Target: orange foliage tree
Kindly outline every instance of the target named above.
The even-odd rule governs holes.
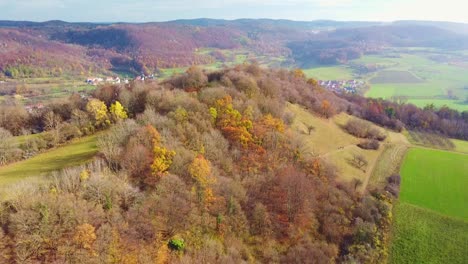
[[[74,242],[80,247],[84,249],[91,250],[93,244],[96,239],[95,228],[91,225],[86,223],[80,225],[76,227],[75,232],[73,239]]]
[[[331,117],[333,114],[333,109],[330,102],[327,100],[323,100],[321,106],[320,110],[323,116],[327,118]]]

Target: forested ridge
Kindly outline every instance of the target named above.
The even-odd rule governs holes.
[[[26,144],[5,146],[15,153],[28,151],[34,155],[41,144],[53,146],[77,137],[102,131],[98,136],[99,155],[88,165],[58,172],[38,183],[24,183],[7,191],[0,212],[0,263],[238,263],[249,262],[272,263],[383,263],[387,256],[392,204],[398,194],[399,176],[391,176],[385,188],[358,192],[356,183],[349,183],[338,180],[340,172],[331,164],[310,153],[289,127],[294,117],[286,108],[287,103],[298,104],[324,119],[347,110],[358,115],[363,108],[320,87],[314,79],[307,80],[301,70],[264,70],[255,64],[246,64],[207,74],[197,67],[191,67],[186,73],[163,82],[133,82],[127,85],[103,85],[89,97],[73,96],[65,101],[49,105],[32,113],[23,112],[16,106],[3,106],[1,118],[4,139],[26,131],[41,132],[41,136],[30,139]]]

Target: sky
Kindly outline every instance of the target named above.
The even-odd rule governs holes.
[[[167,0],[29,0],[0,0],[0,20],[18,20],[37,21],[60,20],[71,22],[153,22],[180,19],[203,18],[229,19],[246,18],[262,18],[285,19],[308,21],[323,19],[346,21],[381,21],[414,20],[450,21],[468,23],[468,0],[462,0],[306,0]]]

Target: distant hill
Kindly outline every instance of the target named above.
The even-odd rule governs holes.
[[[135,73],[150,72],[160,68],[182,67],[197,64],[211,64],[219,59],[211,53],[200,54],[196,51],[205,47],[215,50],[226,50],[241,49],[260,55],[282,57],[292,60],[298,65],[311,60],[324,64],[333,64],[359,57],[365,53],[378,51],[385,47],[429,47],[449,49],[468,49],[468,25],[458,23],[419,21],[399,21],[392,23],[370,22],[345,22],[324,20],[312,21],[299,21],[264,19],[219,20],[215,19],[192,19],[138,24],[126,23],[70,23],[62,21],[33,22],[23,21],[0,21],[0,45],[5,47],[0,53],[0,71],[7,75],[8,68],[15,67],[44,68],[51,72],[60,65],[62,69],[73,74],[94,69],[127,71]]]
[[[419,25],[436,27],[440,28],[460,34],[467,34],[468,36],[468,24],[464,23],[449,22],[431,21],[413,21],[410,20],[406,21],[397,21],[392,24],[399,25]]]

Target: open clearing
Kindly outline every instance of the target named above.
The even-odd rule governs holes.
[[[441,215],[433,211],[415,206],[401,201],[394,209],[395,217],[393,228],[393,238],[390,252],[389,263],[401,264],[406,263],[410,264],[417,263],[438,263],[443,264],[447,263],[454,264],[461,264],[468,263],[468,255],[466,251],[468,243],[468,222],[462,220]]]
[[[403,71],[390,70],[386,71],[382,71],[378,73],[376,77],[373,78],[369,81],[372,83],[418,83],[422,82],[422,80],[415,76],[415,75],[408,71]]]
[[[408,152],[401,170],[402,179],[400,201],[408,203],[433,210],[445,215],[457,217],[463,219],[468,219],[468,207],[466,206],[468,201],[468,192],[465,190],[468,185],[468,155],[439,150],[435,150],[415,147]]]
[[[356,146],[362,139],[353,136],[344,131],[341,126],[353,117],[344,113],[337,115],[330,119],[321,118],[312,114],[305,109],[297,105],[289,104],[288,109],[296,116],[291,126],[296,133],[295,137],[300,140],[304,152],[321,158],[335,165],[340,172],[340,176],[342,180],[349,181],[356,179],[360,180],[363,184],[360,189],[365,189],[367,182],[374,183],[381,180],[380,178],[386,179],[381,172],[376,180],[371,178],[375,165],[379,165],[375,168],[386,165],[378,170],[384,170],[388,169],[387,164],[378,162],[387,144],[393,145],[404,146],[403,148],[393,149],[384,156],[385,162],[392,161],[398,162],[403,156],[406,150],[406,145],[409,144],[404,135],[397,133],[387,131],[388,137],[378,150],[365,150]],[[363,155],[368,162],[366,167],[359,169],[351,165],[349,161],[356,154]],[[314,130],[309,134],[307,128],[309,126],[313,126]]]
[[[47,151],[29,159],[8,165],[0,168],[0,185],[3,185],[17,182],[27,177],[36,176],[43,174],[45,174],[65,168],[80,165],[89,161],[94,157],[98,150],[96,144],[97,137],[94,134],[93,136],[85,137],[72,142],[68,145]]]

